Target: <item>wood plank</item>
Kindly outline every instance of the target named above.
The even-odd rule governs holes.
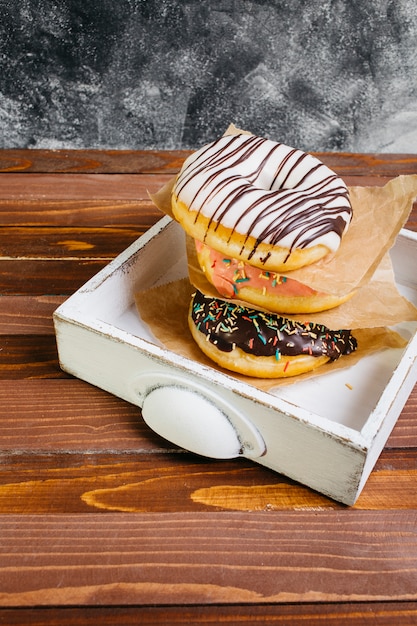
[[[69,200],[74,201],[88,198],[93,199],[127,201],[148,198],[148,192],[154,193],[166,182],[171,179],[172,175],[132,174],[6,174],[0,176],[0,197],[3,205],[6,200],[22,201],[26,200],[46,202],[50,201]]]
[[[165,513],[171,511],[244,510],[234,506],[212,505],[192,500],[192,494],[200,488],[218,485],[232,485],[238,491],[238,486],[255,485],[261,493],[263,484],[280,484],[286,480],[270,471],[246,461],[242,463],[229,461],[218,463],[200,459],[190,454],[166,451],[161,452],[129,454],[123,453],[114,454],[72,453],[56,453],[32,454],[30,458],[4,454],[0,479],[0,514],[38,515],[64,512],[68,514],[79,513],[95,513],[99,511],[118,511],[142,513],[156,512]],[[312,496],[307,488],[301,488],[307,492],[305,496],[298,499],[300,505],[304,503],[307,509]],[[333,508],[331,500],[327,500],[329,508]]]
[[[191,626],[203,626],[214,625],[241,626],[251,624],[294,626],[305,624],[309,626],[376,626],[396,626],[416,624],[417,620],[417,602],[382,602],[370,601],[368,602],[335,603],[278,604],[268,605],[240,604],[212,606],[131,606],[97,607],[93,606],[77,607],[37,607],[35,612],[32,608],[0,609],[0,622],[9,626],[21,625],[42,626],[102,626],[137,626],[154,626],[158,624],[173,626],[180,624]]]
[[[393,448],[408,447],[417,449],[417,422],[416,418],[417,412],[417,384],[412,391],[390,436],[386,444],[386,448]]]
[[[190,150],[84,150],[67,150],[7,149],[0,151],[0,172],[20,172],[43,173],[57,172],[90,173],[149,173],[176,172],[185,158],[190,154]],[[397,174],[408,174],[417,172],[417,155],[413,154],[370,153],[356,154],[340,152],[311,152],[317,157],[341,174],[365,175],[369,173],[385,176],[392,176]]]
[[[25,378],[60,378],[69,377],[59,367],[55,336],[51,335],[35,335],[25,334],[23,335],[1,335],[0,339],[1,343],[0,358],[0,380],[10,379],[13,380]]]
[[[155,206],[148,195],[157,191],[171,176],[156,177],[151,175],[74,175],[9,174],[0,176],[0,226],[70,226],[90,227],[129,226],[147,228],[163,215]]]
[[[55,260],[45,259],[0,259],[0,292],[5,295],[25,295],[29,296],[50,295],[70,295],[92,277],[108,263],[108,259],[59,259]]]
[[[338,173],[343,178],[351,176],[365,176],[392,177],[400,175],[417,174],[417,154],[364,153],[357,153],[329,152],[325,153],[321,152],[315,152],[314,154],[327,165]]]
[[[374,175],[366,175],[360,176],[353,174],[347,174],[342,177],[344,181],[348,187],[362,186],[381,187],[385,185],[390,179],[389,177],[385,177]]]
[[[136,451],[130,440],[125,451],[119,450],[97,452],[97,442],[87,451],[84,446],[78,451],[72,446],[64,450],[65,441],[55,434],[56,449],[46,448],[44,452],[31,451],[30,456],[20,447],[2,453],[0,484],[0,514],[41,515],[47,513],[82,513],[98,511],[118,511],[128,513],[150,513],[222,511],[303,511],[346,510],[346,506],[335,501],[262,466],[244,459],[221,461],[208,460],[182,451],[166,443],[166,449],[151,432],[142,428],[138,433]],[[388,451],[384,450],[356,504],[350,510],[382,510],[386,511],[415,510],[417,506],[415,451]],[[83,428],[82,420],[78,432],[78,439]],[[24,438],[30,439],[31,433]]]
[[[66,298],[65,296],[9,296],[3,295],[0,299],[0,335],[50,335],[54,334],[52,314],[59,305],[63,303]]]
[[[136,228],[109,227],[105,228],[92,228],[74,227],[70,228],[42,227],[3,227],[0,231],[3,242],[0,259],[5,258],[22,260],[29,258],[34,260],[38,257],[42,259],[63,259],[67,258],[76,259],[90,258],[110,260],[123,251],[137,239],[144,231],[143,227]]]
[[[154,434],[143,422],[139,408],[113,395],[77,379],[66,378],[47,380],[0,380],[0,452],[13,450],[22,454],[31,455],[35,452],[64,453],[86,452],[90,454],[107,452],[129,453],[158,452],[176,449],[173,445]]]
[[[81,227],[95,227],[99,228],[116,226],[138,228],[143,231],[160,219],[163,215],[152,203],[149,198],[129,201],[114,200],[105,200],[86,198],[82,200],[40,201],[23,200],[15,201],[2,201],[0,196],[0,226],[43,226],[74,227],[74,225]]]
[[[96,150],[43,150],[8,149],[0,151],[0,172],[61,173],[122,173],[174,173],[180,168],[183,161],[191,151],[185,150]]]
[[[163,605],[267,604],[327,602],[412,601],[417,600],[417,536],[415,530],[415,511],[351,511],[348,517],[339,511],[321,511],[313,516],[308,512],[273,512],[227,513],[111,514],[22,516],[6,515],[0,516],[0,566],[2,571],[1,606]]]
[[[400,418],[386,444],[386,448],[404,448],[409,447],[417,450],[416,431],[416,407],[417,392],[415,388],[402,412]]]

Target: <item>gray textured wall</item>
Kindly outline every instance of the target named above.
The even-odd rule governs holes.
[[[216,137],[231,122],[257,133],[306,150],[417,152],[417,0],[17,0],[0,0],[0,148],[193,148]]]

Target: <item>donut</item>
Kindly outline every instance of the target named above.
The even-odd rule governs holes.
[[[313,263],[330,253],[335,253],[351,221],[352,211],[347,187],[335,173],[313,156],[280,143],[252,135],[226,135],[191,154],[185,161],[174,183],[171,200],[173,216],[190,236],[229,257],[246,262],[261,269],[279,272],[290,271]]]
[[[322,325],[311,323],[303,324],[287,318],[207,296],[197,290],[192,296],[188,318],[189,327],[193,338],[203,353],[220,366],[228,370],[249,376],[261,378],[280,378],[294,376],[311,371],[330,361],[334,361],[357,350],[357,341],[348,330],[333,331]]]
[[[316,313],[334,308],[345,302],[354,295],[354,291],[342,296],[317,291],[287,275],[272,271],[257,268],[244,262],[228,257],[204,244],[195,240],[197,260],[207,279],[215,288],[220,296],[248,303],[275,313],[290,314]]]

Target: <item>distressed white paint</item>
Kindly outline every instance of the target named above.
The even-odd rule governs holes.
[[[64,303],[54,314],[60,363],[64,370],[145,409],[147,420],[159,433],[181,446],[198,453],[214,457],[216,436],[227,438],[217,456],[245,456],[348,505],[356,501],[417,379],[417,324],[409,324],[399,329],[409,337],[407,348],[365,358],[349,369],[279,389],[273,393],[262,391],[235,378],[176,354],[163,347],[140,319],[133,304],[135,292],[187,276],[183,230],[166,216]],[[403,230],[397,240],[392,255],[397,282],[417,304],[417,234]],[[169,387],[170,402],[178,401],[174,416],[163,410],[164,387]],[[192,410],[181,420],[178,405],[191,401],[195,409],[195,424]],[[198,419],[207,435],[207,447],[198,427]],[[208,421],[210,412],[215,415],[216,428]],[[342,385],[345,390],[346,402],[340,402]],[[355,416],[366,399],[366,410]],[[354,381],[348,394],[344,383]]]

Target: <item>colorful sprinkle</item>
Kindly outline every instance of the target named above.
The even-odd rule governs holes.
[[[284,356],[293,356],[307,353],[313,356],[327,356],[331,360],[337,359],[343,354],[349,354],[356,349],[357,343],[348,330],[332,331],[322,325],[317,325],[309,322],[305,324],[273,314],[266,313],[218,299],[213,299],[198,292],[194,294],[192,310],[192,318],[197,328],[206,335],[207,340],[215,344],[220,351],[230,352],[234,346],[258,356],[274,356],[277,360]]]

